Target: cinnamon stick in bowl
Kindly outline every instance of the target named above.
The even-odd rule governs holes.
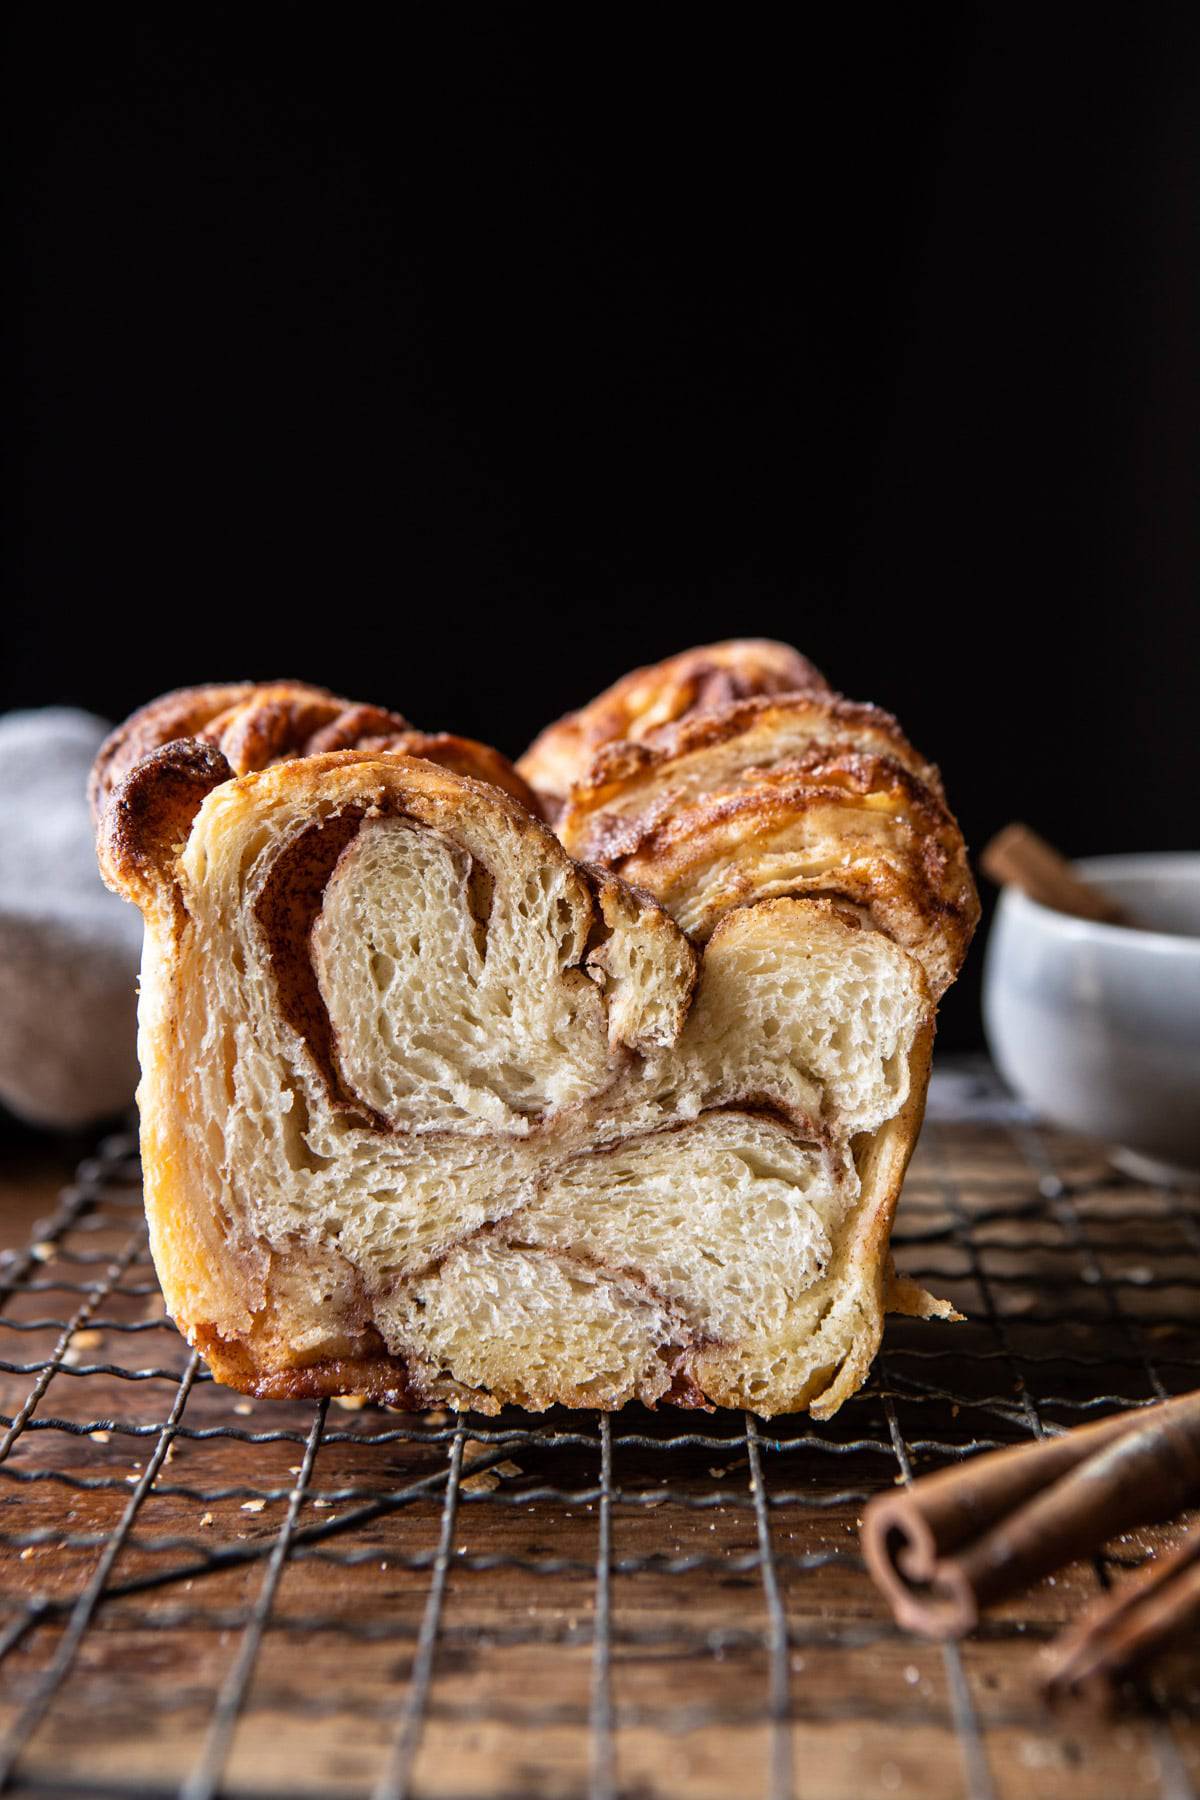
[[[1032,899],[1058,912],[1103,923],[1132,926],[1136,924],[1127,910],[1092,881],[1083,879],[1061,853],[1024,823],[1013,822],[991,839],[980,856],[980,865],[987,876],[999,886],[1014,885]]]
[[[985,1454],[918,1480],[906,1489],[875,1497],[865,1512],[861,1540],[868,1568],[902,1626],[928,1638],[958,1638],[975,1628],[983,1609],[1065,1564],[1090,1553],[1120,1531],[1167,1518],[1200,1499],[1200,1397],[1199,1393],[1106,1419],[1045,1440]]]

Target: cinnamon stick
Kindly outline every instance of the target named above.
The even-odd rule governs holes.
[[[1091,920],[1128,926],[1134,923],[1124,908],[1095,885],[1082,879],[1060,853],[1024,823],[1012,823],[994,837],[981,854],[980,866],[997,885],[1014,885],[1031,898],[1059,912]]]
[[[903,1491],[876,1496],[863,1515],[862,1542],[868,1570],[889,1601],[899,1625],[930,1638],[955,1638],[973,1630],[984,1607],[1095,1549],[1118,1532],[1169,1517],[1200,1498],[1200,1392],[1094,1423],[1048,1439],[993,1452],[921,1479]]]
[[[1195,1526],[1175,1549],[1095,1603],[1076,1624],[1060,1635],[1046,1651],[1043,1692],[1052,1700],[1077,1695],[1107,1704],[1121,1680],[1200,1623],[1200,1526]]]

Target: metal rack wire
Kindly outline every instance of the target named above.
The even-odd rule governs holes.
[[[216,1386],[164,1317],[147,1250],[133,1140],[106,1139],[30,1246],[0,1269],[0,1792],[209,1796],[338,1792],[383,1797],[509,1793],[885,1794],[909,1784],[984,1800],[1013,1791],[1045,1726],[1022,1671],[1032,1642],[1152,1546],[1146,1537],[999,1612],[976,1643],[943,1651],[902,1639],[873,1595],[858,1556],[856,1522],[870,1492],[941,1461],[1195,1386],[1199,1358],[1200,1218],[1196,1198],[1139,1186],[1111,1172],[1089,1147],[1039,1131],[976,1066],[940,1090],[912,1172],[895,1239],[900,1268],[956,1301],[967,1324],[894,1322],[871,1384],[828,1424],[683,1413],[422,1418],[312,1403],[252,1403]],[[1150,1703],[1105,1754],[1104,1786],[1077,1779],[1071,1794],[1192,1795],[1196,1716]]]

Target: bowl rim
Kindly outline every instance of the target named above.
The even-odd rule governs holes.
[[[1064,936],[1111,946],[1138,947],[1138,952],[1200,960],[1200,932],[1191,936],[1084,919],[1054,910],[1010,885],[1003,888],[1000,899],[1006,910],[1029,912],[1042,928],[1059,932]],[[1200,887],[1200,853],[1182,851],[1115,854],[1072,859],[1071,866],[1084,876],[1092,875],[1101,880],[1107,875],[1143,875],[1149,878],[1166,873],[1191,875]]]

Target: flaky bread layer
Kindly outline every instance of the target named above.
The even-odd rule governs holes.
[[[799,692],[831,694],[822,674],[804,657],[788,645],[764,639],[737,639],[700,647],[627,674],[583,708],[567,715],[544,730],[519,760],[518,769],[530,786],[542,795],[549,817],[555,816],[575,786],[586,778],[596,756],[606,746],[619,742],[639,742],[661,727],[703,715],[752,696]]]
[[[893,719],[878,709],[809,694],[752,699],[653,733],[645,742],[614,745],[601,752],[559,819],[558,834],[571,853],[614,871],[655,895],[690,936],[703,942],[729,909],[779,895],[833,895],[860,909],[863,917],[920,959],[936,1000],[955,978],[978,918],[978,904],[959,828],[943,801],[939,772],[911,748]]]

